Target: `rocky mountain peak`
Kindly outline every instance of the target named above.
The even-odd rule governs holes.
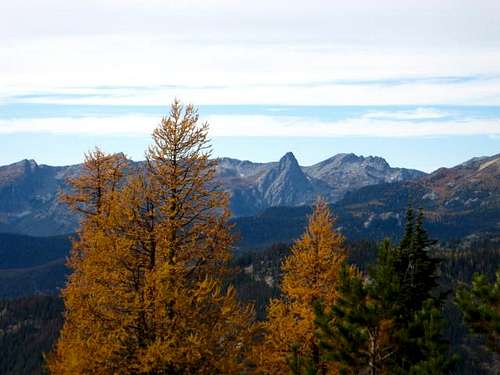
[[[492,169],[495,168],[497,169],[497,172],[499,168],[500,170],[500,156],[487,161],[486,161],[479,166],[478,171],[481,171],[488,168]]]
[[[6,167],[14,168],[18,168],[22,169],[26,171],[31,171],[37,168],[38,166],[37,162],[35,160],[31,159],[25,159],[18,162],[12,164]]]
[[[314,190],[314,188],[310,180],[302,170],[292,152],[287,152],[280,160],[276,166],[272,167],[262,175],[259,180],[258,189],[263,195],[264,199],[268,206],[291,205],[298,205],[307,203]]]
[[[400,168],[392,168],[384,158],[375,156],[361,156],[351,153],[342,153],[311,166],[302,168],[306,174],[329,185],[332,192],[331,196],[333,200],[340,199],[348,191],[357,189],[366,186],[387,182],[391,182],[412,179],[424,175],[424,172]]]
[[[0,185],[4,184],[8,184],[21,177],[34,172],[38,167],[38,165],[35,160],[29,159],[25,159],[18,162],[8,165],[0,167]]]
[[[364,165],[370,166],[374,167],[378,169],[390,168],[390,166],[384,158],[377,156],[367,156],[357,155],[353,153],[340,153],[320,163],[323,167],[328,166],[332,168],[339,168],[348,166],[349,164]]]
[[[384,158],[376,156],[369,156],[365,158],[362,157],[364,163],[369,165],[374,168],[381,170],[387,170],[391,168],[389,164]]]
[[[350,163],[362,161],[364,158],[361,156],[357,156],[356,154],[352,153],[342,153],[334,156],[332,159],[339,162],[340,163]]]
[[[281,170],[292,169],[290,168],[296,169],[294,168],[300,169],[300,167],[297,160],[292,152],[288,152],[280,159],[279,164],[279,169]]]
[[[361,158],[356,155],[352,153],[339,153],[329,158],[314,165],[313,167],[320,168],[331,167],[338,168],[345,164],[357,162],[361,160]]]

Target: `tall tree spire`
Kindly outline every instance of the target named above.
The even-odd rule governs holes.
[[[184,107],[176,100],[172,106],[170,116],[164,118],[153,134],[153,144],[147,152],[147,162],[144,169],[135,171],[126,179],[116,165],[120,160],[96,151],[87,162],[83,175],[72,181],[73,192],[64,199],[84,215],[78,238],[74,241],[70,263],[73,272],[63,292],[66,312],[64,325],[49,366],[54,374],[111,373],[134,374],[240,374],[253,335],[253,309],[238,303],[234,289],[221,277],[225,272],[232,242],[228,222],[227,196],[214,184],[215,164],[209,157],[208,124],[198,124],[198,115],[192,106]]]
[[[268,320],[263,323],[262,327],[266,333],[262,343],[255,348],[254,356],[259,373],[272,374],[279,374],[288,373],[291,369],[298,373],[303,372],[317,374],[325,374],[330,366],[321,357],[319,349],[319,343],[314,333],[314,306],[315,301],[321,300],[332,304],[337,295],[337,286],[339,278],[339,271],[345,260],[345,251],[343,245],[343,237],[334,230],[334,220],[325,201],[319,199],[309,219],[308,226],[302,237],[293,244],[292,254],[284,260],[282,265],[283,275],[281,286],[283,296],[279,299],[272,300],[267,310]]]

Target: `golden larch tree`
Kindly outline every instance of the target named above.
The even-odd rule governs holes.
[[[334,230],[334,220],[326,203],[322,200],[318,200],[309,219],[308,226],[302,237],[296,241],[292,248],[291,253],[282,263],[283,275],[281,285],[282,296],[278,299],[271,300],[267,310],[267,319],[262,325],[264,336],[259,344],[254,348],[253,357],[258,373],[267,374],[284,374],[290,372],[290,364],[294,356],[299,357],[313,366],[319,374],[334,373],[335,369],[329,364],[321,360],[319,350],[319,344],[315,335],[314,312],[314,302],[319,301],[328,305],[333,303],[337,294],[336,290],[339,279],[339,271],[346,255],[343,245],[343,237]]]
[[[207,124],[200,124],[196,110],[191,106],[184,107],[175,100],[169,116],[164,118],[153,134],[153,143],[146,153],[146,162],[139,166],[128,162],[121,155],[107,155],[99,151],[87,156],[82,175],[71,180],[72,192],[64,196],[64,200],[83,215],[81,227],[74,242],[69,264],[73,271],[63,292],[65,307],[65,322],[54,352],[49,361],[49,369],[56,374],[225,374],[240,373],[253,335],[253,309],[239,304],[233,288],[225,286],[224,278],[232,240],[228,223],[227,196],[214,181],[216,164],[210,157]]]

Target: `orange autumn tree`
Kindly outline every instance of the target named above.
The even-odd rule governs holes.
[[[87,155],[82,175],[71,180],[72,192],[64,196],[64,200],[83,215],[82,224],[74,243],[69,264],[73,271],[63,292],[65,307],[65,322],[53,354],[49,360],[49,369],[56,374],[187,374],[240,373],[253,332],[253,309],[238,304],[233,287],[225,287],[223,279],[230,254],[231,239],[228,223],[227,197],[214,182],[216,164],[210,157],[207,124],[200,124],[195,109],[191,106],[184,107],[175,100],[168,115],[153,133],[153,143],[146,153],[146,162],[139,166],[129,163],[121,155],[107,155],[99,151]]]
[[[331,365],[323,361],[320,357],[318,340],[315,336],[314,313],[314,301],[321,301],[329,305],[333,303],[337,294],[336,289],[339,278],[339,271],[345,259],[345,251],[343,247],[343,237],[333,229],[334,221],[326,203],[322,200],[318,200],[310,217],[307,229],[301,238],[293,245],[290,256],[285,259],[282,265],[283,276],[281,285],[282,297],[271,301],[267,311],[267,319],[262,325],[265,334],[262,340],[254,350],[253,356],[258,373],[267,374],[284,374],[292,371],[297,372],[307,369],[314,373],[323,374],[330,373],[334,370]],[[296,364],[302,361],[302,365]]]

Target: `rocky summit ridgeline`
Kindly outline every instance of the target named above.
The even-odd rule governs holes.
[[[423,172],[411,169],[393,168],[381,157],[365,157],[352,154],[338,154],[326,160],[311,166],[300,167],[293,153],[289,152],[282,157],[279,162],[269,163],[255,163],[226,158],[219,159],[219,176],[231,195],[231,207],[236,216],[252,215],[267,207],[280,206],[292,206],[309,205],[320,195],[332,203],[342,199],[346,193],[369,185],[406,180],[424,176]]]
[[[217,175],[219,180],[230,195],[230,205],[234,216],[249,216],[254,215],[269,207],[278,206],[293,206],[310,205],[320,195],[332,203],[342,199],[346,193],[370,185],[412,179],[426,175],[416,170],[390,167],[384,159],[377,157],[364,157],[351,154],[339,154],[317,164],[306,167],[300,166],[292,152],[288,152],[277,162],[257,163],[228,158],[219,159]],[[57,167],[37,164],[34,160],[24,160],[13,164],[0,167],[0,231],[37,235],[54,235],[74,232],[79,220],[58,201],[58,192],[66,188],[66,178],[80,174],[81,165],[63,166]]]
[[[310,206],[318,195],[336,204],[336,210],[342,217],[353,217],[365,231],[399,219],[399,214],[406,206],[410,199],[425,209],[432,222],[444,222],[450,218],[459,218],[464,225],[470,221],[475,226],[487,220],[491,228],[499,225],[500,195],[500,155],[473,159],[452,168],[441,168],[430,174],[411,169],[393,168],[381,157],[365,157],[352,154],[338,154],[312,166],[301,167],[292,153],[287,153],[278,162],[258,163],[228,158],[219,159],[217,174],[218,179],[230,195],[230,206],[235,217],[254,216],[271,207],[284,206]],[[7,232],[43,236],[72,233],[78,225],[78,218],[58,201],[58,192],[66,188],[66,178],[80,174],[81,165],[58,167],[39,165],[31,159],[0,167],[0,232]],[[484,216],[486,220],[478,220]]]
[[[445,240],[493,238],[500,244],[500,154],[488,157],[475,158],[451,168],[441,168],[432,173],[409,179],[402,178],[398,181],[377,183],[346,191],[342,199],[332,203],[332,210],[336,216],[338,229],[349,238],[380,240],[386,237],[396,238],[404,225],[405,213],[410,202],[417,208],[422,208],[426,219],[426,227],[434,239]],[[242,235],[240,246],[254,246],[258,243],[269,245],[276,242],[288,242],[301,234],[307,222],[307,215],[311,212],[310,207],[271,207],[253,217],[242,217],[235,220],[237,226]],[[407,173],[402,170],[397,172],[395,179],[400,178],[397,173]],[[343,181],[339,179],[338,184],[342,186]],[[271,236],[269,228],[273,228]]]

